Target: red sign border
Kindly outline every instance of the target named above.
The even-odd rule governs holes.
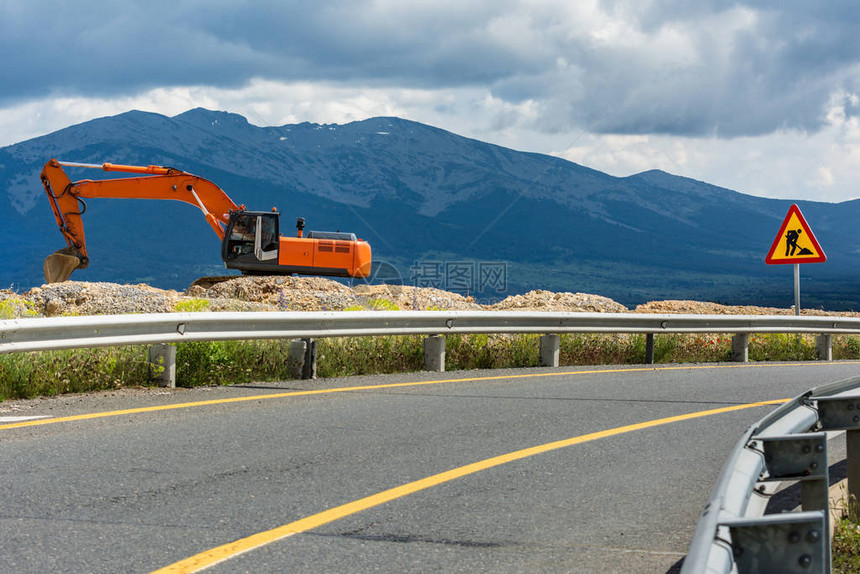
[[[765,260],[766,264],[790,264],[813,263],[826,262],[826,256],[823,250],[820,246],[815,236],[802,214],[799,208],[796,204],[792,204],[773,242]],[[801,225],[819,256],[814,258],[782,259],[774,261],[773,257],[786,229],[791,218],[792,214],[796,215]]]

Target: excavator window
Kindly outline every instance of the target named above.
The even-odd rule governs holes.
[[[267,215],[257,215],[255,239],[255,256],[261,261],[273,259],[277,258],[278,252],[277,218],[267,214]]]
[[[265,213],[241,212],[232,214],[225,240],[226,245],[224,255],[226,259],[251,262],[255,261],[266,261],[277,258],[279,243],[278,214],[274,213]]]
[[[256,226],[257,220],[256,216],[248,214],[236,215],[231,228],[228,240],[228,254],[238,256],[253,253],[256,234]]]

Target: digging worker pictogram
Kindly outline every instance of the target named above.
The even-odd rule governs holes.
[[[793,230],[793,229],[786,232],[786,240],[787,238],[785,256],[793,256],[798,248],[797,242],[802,232],[802,229]]]

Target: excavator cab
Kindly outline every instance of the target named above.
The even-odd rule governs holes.
[[[307,274],[325,276],[354,277],[365,277],[369,275],[371,263],[370,246],[351,233],[310,231],[304,234],[304,218],[297,218],[297,237],[284,237],[279,234],[279,212],[262,212],[238,210],[230,212],[222,244],[222,258],[227,269],[238,269],[244,274]]]
[[[265,212],[233,211],[230,215],[222,246],[222,257],[228,268],[238,269],[249,272],[273,272],[272,267],[277,265],[279,250],[279,212]]]
[[[241,258],[250,262],[258,262],[276,259],[278,254],[279,220],[279,214],[274,212],[243,212],[232,212],[225,235],[225,258],[232,261]]]

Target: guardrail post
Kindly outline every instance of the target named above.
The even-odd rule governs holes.
[[[168,344],[157,344],[149,347],[148,351],[149,373],[149,379],[156,382],[159,387],[175,388],[176,384],[176,347]]]
[[[846,430],[846,458],[849,504],[856,504],[860,499],[860,396],[835,397],[817,397],[817,407],[821,426],[824,431]]]
[[[766,467],[768,471],[767,480],[801,480],[801,503],[804,511],[829,509],[827,446],[826,432],[817,432],[782,436],[752,437],[762,442]]]
[[[654,364],[654,333],[646,333],[645,350],[645,364]]]
[[[545,334],[540,337],[540,366],[545,367],[559,367],[560,343],[560,337],[556,334]]]
[[[749,333],[737,333],[732,338],[732,362],[749,362]]]
[[[307,345],[304,340],[291,340],[290,342],[288,358],[291,376],[295,379],[301,379],[305,361],[305,356]]]
[[[821,334],[816,336],[816,346],[818,359],[824,361],[832,361],[832,335],[828,334]]]
[[[317,375],[316,353],[317,341],[311,338],[303,338],[302,340],[305,344],[304,363],[302,367],[301,376],[302,379],[315,379]]]
[[[760,518],[742,518],[721,523],[730,529],[732,549],[738,574],[783,573],[810,573],[823,574],[831,572],[829,548],[829,539],[826,521],[826,511],[817,511],[768,515]]]
[[[822,511],[823,528],[818,530],[825,546],[824,561],[826,568],[821,570],[807,570],[814,572],[830,572],[829,488],[829,472],[827,452],[827,432],[816,432],[781,436],[753,437],[755,441],[761,441],[767,473],[765,481],[797,480],[801,482],[801,507],[804,512]],[[789,572],[793,570],[766,570],[762,571]]]
[[[444,336],[440,335],[434,335],[426,337],[423,343],[424,363],[424,370],[434,372],[443,372],[445,369],[445,350],[446,340]]]

